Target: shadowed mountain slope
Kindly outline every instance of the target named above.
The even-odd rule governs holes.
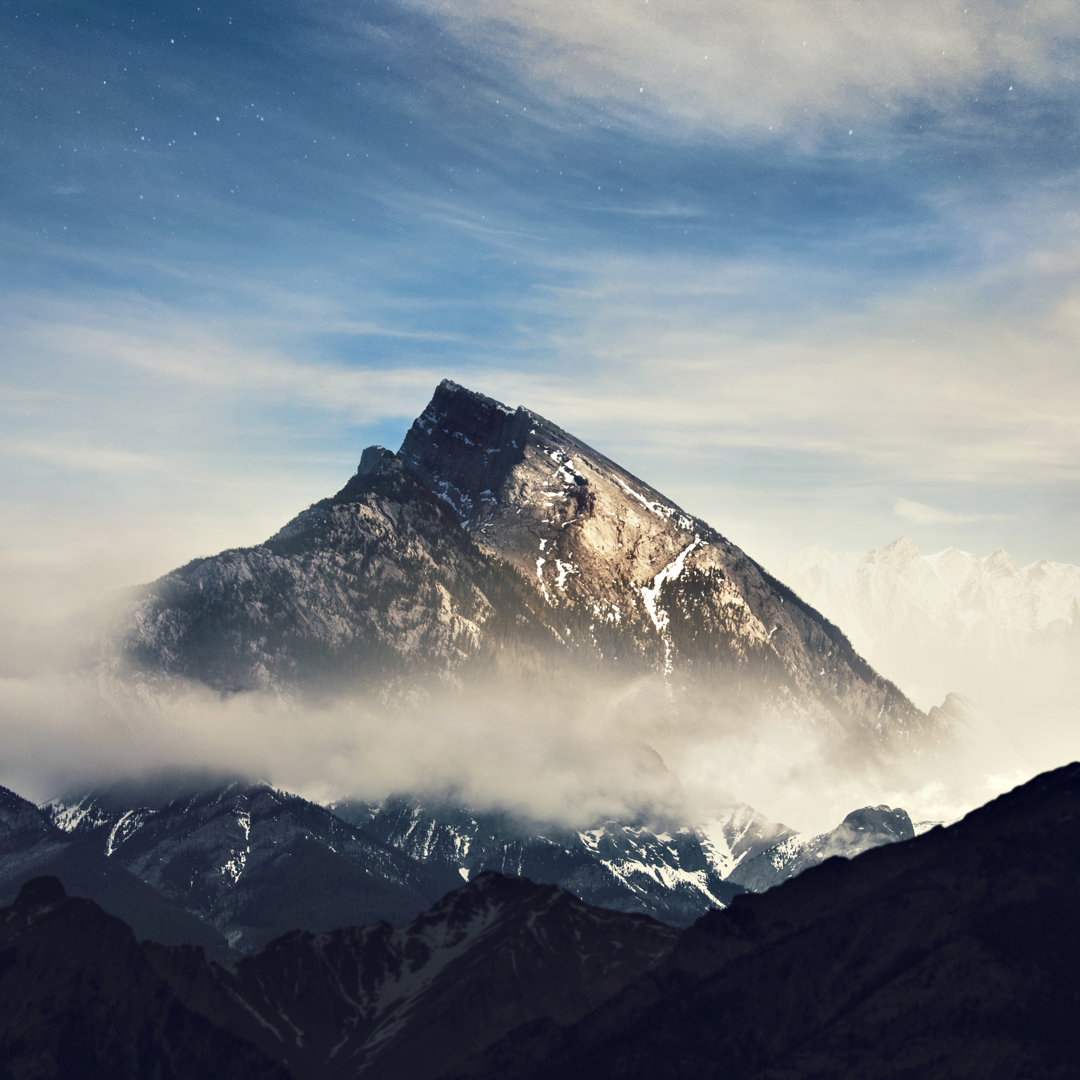
[[[129,930],[89,902],[67,899],[56,880],[35,879],[0,916],[0,1065],[12,1076],[280,1077],[271,1060],[298,1078],[394,1080],[650,1077],[676,1075],[771,1080],[1074,1077],[1080,1045],[1076,897],[1080,883],[1080,764],[1038,777],[949,827],[847,859],[835,858],[762,895],[745,895],[681,933],[649,919],[591,908],[556,888],[486,872],[408,924],[287,934],[228,968],[206,962],[200,950],[136,943]]]
[[[1080,1037],[1074,1021],[1080,1002],[1075,973],[1080,957],[1076,902],[1080,884],[1080,764],[1040,776],[946,829],[937,828],[914,840],[875,849],[852,860],[831,859],[761,896],[742,896],[725,911],[707,915],[685,933],[669,960],[577,1025],[564,1029],[545,1022],[520,1030],[466,1072],[471,1077],[642,1078],[673,1074],[795,1080],[835,1078],[994,1078],[1075,1076]]]
[[[23,888],[14,904],[0,912],[0,1075],[9,1078],[79,1078],[83,1080],[193,1080],[197,1077],[242,1077],[246,1080],[288,1080],[288,1073],[243,1039],[233,1035],[186,1007],[150,965],[145,947],[138,945],[130,928],[87,900],[68,898],[55,878],[36,878]]]

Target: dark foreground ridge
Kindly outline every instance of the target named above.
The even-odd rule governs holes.
[[[1080,1048],[1076,897],[1080,888],[1080,764],[1042,775],[953,825],[846,860],[835,857],[761,896],[745,896],[680,933],[646,918],[590,908],[559,889],[486,872],[399,930],[383,924],[319,934],[290,933],[228,968],[207,962],[199,949],[137,943],[129,928],[90,902],[68,898],[55,879],[34,879],[0,915],[0,1077],[254,1077],[398,1080],[646,1077],[690,1075],[728,1080],[838,1078],[1072,1078]]]
[[[763,895],[739,897],[728,910],[707,915],[685,933],[667,962],[569,1029],[544,1021],[520,1030],[457,1076],[506,1080],[547,1077],[635,1080],[667,1075],[798,1080],[849,1078],[930,1080],[1076,1077],[1080,1054],[1080,983],[1075,979],[1080,953],[1075,904],[1080,888],[1080,764],[1072,763],[1002,796],[948,829],[937,828],[913,841],[873,849],[851,861],[833,858]]]

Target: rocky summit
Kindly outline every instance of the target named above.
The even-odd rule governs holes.
[[[750,724],[764,710],[867,745],[912,744],[941,738],[943,729],[861,659],[841,632],[722,535],[598,452],[527,408],[513,409],[445,380],[395,453],[377,446],[364,451],[359,470],[337,494],[311,506],[263,544],[193,561],[140,591],[121,634],[121,653],[140,679],[194,678],[224,692],[263,689],[290,694],[326,694],[361,687],[390,701],[498,677],[538,686],[555,677],[563,693],[569,677],[651,680],[688,715]]]

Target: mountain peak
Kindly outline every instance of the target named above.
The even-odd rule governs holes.
[[[378,444],[364,449],[356,472],[345,485],[333,498],[332,502],[339,504],[355,502],[371,492],[376,491],[386,494],[400,495],[416,484],[415,478],[409,476],[401,459],[392,451]]]
[[[500,402],[444,379],[436,389],[431,401],[407,433],[399,452],[401,460],[417,472],[433,492],[449,504],[463,521],[469,520],[500,487],[510,472],[522,459],[533,417],[522,409],[513,410]]]
[[[918,557],[920,553],[914,541],[909,536],[902,536],[886,546],[882,553],[900,555],[910,557]]]

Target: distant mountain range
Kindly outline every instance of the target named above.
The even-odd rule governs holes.
[[[680,932],[641,916],[589,908],[555,887],[484,872],[406,925],[290,933],[228,967],[208,963],[197,950],[137,942],[130,929],[89,901],[69,898],[55,878],[35,878],[0,915],[0,1076],[74,1076],[120,1080],[137,1076],[395,1080],[653,1077],[680,1073],[748,1080],[752,1077],[997,1078],[1074,1076],[1080,1042],[1075,1023],[1080,937],[1071,931],[1080,876],[1080,764],[1036,778],[951,826],[849,859],[832,859],[761,896],[745,895]],[[0,820],[34,845],[39,819],[6,796]]]
[[[379,805],[351,802],[328,809],[263,784],[172,779],[121,784],[39,807],[0,788],[0,902],[11,899],[27,878],[47,873],[133,925],[140,935],[168,944],[194,943],[222,961],[255,950],[290,929],[320,931],[381,921],[401,926],[454,887],[493,870],[556,885],[595,906],[652,916],[671,925],[687,925],[708,910],[723,907],[745,889],[764,890],[834,854],[852,856],[868,848],[914,835],[905,811],[872,806],[852,813],[834,831],[818,836],[802,836],[740,805],[699,826],[675,826],[669,833],[656,824],[607,821],[585,831],[525,820],[504,812],[473,812],[455,801],[424,805],[416,798],[394,797]]]
[[[1018,647],[1071,634],[1080,639],[1080,567],[1042,559],[1022,567],[1003,550],[982,558],[954,548],[923,556],[910,538],[904,537],[881,549],[862,553],[840,553],[814,547],[800,552],[780,567],[784,578],[843,628],[858,650],[868,657],[883,655],[893,639],[915,635],[935,642],[982,649],[999,658]]]
[[[901,684],[924,708],[942,704],[954,720],[943,722],[955,732],[967,732],[968,748],[984,760],[984,773],[1012,773],[1019,762],[1032,772],[1076,753],[1077,743],[1069,737],[1080,702],[1080,567],[1040,560],[1021,567],[1002,550],[983,558],[951,548],[933,555],[921,555],[911,539],[903,538],[882,549],[858,554],[835,553],[812,547],[780,568],[785,580],[844,629],[861,655]]]

